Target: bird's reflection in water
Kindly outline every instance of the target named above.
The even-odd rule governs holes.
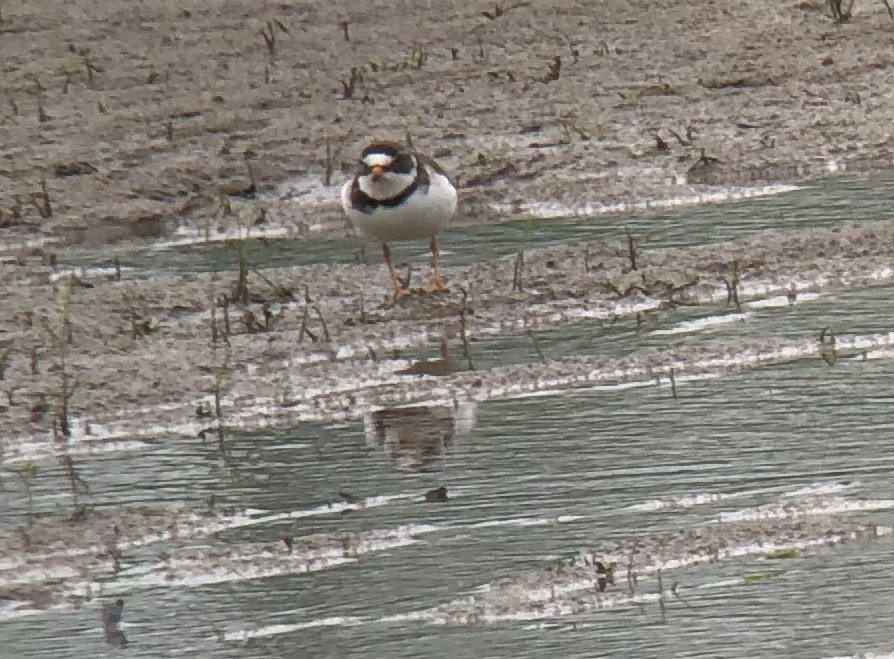
[[[434,471],[448,449],[455,441],[468,435],[474,427],[477,414],[477,403],[459,403],[452,406],[416,406],[384,409],[371,412],[365,417],[365,429],[367,440],[389,453],[393,465],[400,469],[417,472]]]
[[[123,607],[124,603],[122,599],[118,599],[114,602],[108,603],[103,606],[101,610],[101,617],[104,635],[106,643],[114,647],[126,647],[128,644],[128,640],[120,627],[123,615]]]

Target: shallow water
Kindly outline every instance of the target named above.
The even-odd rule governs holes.
[[[464,265],[511,253],[532,245],[540,246],[568,241],[623,240],[626,230],[645,239],[644,247],[679,247],[734,239],[763,229],[826,226],[848,221],[889,219],[893,214],[889,192],[894,176],[890,172],[837,177],[818,183],[804,183],[788,191],[723,203],[685,206],[664,211],[652,211],[623,215],[599,215],[585,219],[523,219],[498,225],[467,227],[444,230],[440,239],[444,264]],[[60,255],[60,265],[106,265],[117,256],[123,268],[133,268],[132,275],[160,270],[186,271],[233,270],[238,259],[235,248],[224,242],[200,243],[173,245],[166,248],[125,246],[100,251],[80,249]],[[329,263],[380,262],[380,247],[372,242],[346,238],[251,239],[247,251],[249,262],[272,268],[324,262]],[[394,246],[395,260],[427,262],[430,257],[423,244],[408,243]]]
[[[112,445],[76,458],[95,504],[183,504],[205,509],[208,495],[249,513],[200,523],[176,539],[127,546],[117,574],[95,563],[85,575],[63,576],[61,589],[71,593],[91,581],[94,597],[81,605],[0,614],[7,656],[113,656],[122,652],[105,643],[98,602],[124,598],[124,631],[130,656],[285,657],[590,657],[595,656],[828,657],[894,649],[894,584],[889,577],[892,534],[797,550],[771,561],[765,548],[682,568],[669,565],[679,557],[665,542],[662,595],[655,574],[643,570],[631,596],[623,577],[607,589],[600,605],[576,612],[536,615],[516,602],[505,602],[506,616],[470,624],[446,624],[434,607],[463,601],[497,579],[539,574],[586,549],[638,535],[654,548],[675,530],[719,528],[745,518],[828,519],[830,532],[846,523],[894,524],[894,457],[888,445],[894,424],[890,393],[894,356],[878,350],[863,357],[844,354],[831,366],[817,358],[676,384],[676,399],[668,385],[577,389],[548,396],[485,401],[462,413],[440,410],[433,416],[401,415],[228,434],[229,460],[222,460],[212,439],[176,436]],[[727,308],[658,314],[638,330],[630,318],[612,324],[589,321],[536,333],[539,348],[548,359],[585,354],[625,355],[639,348],[745,339],[814,337],[828,325],[840,336],[894,331],[890,286],[882,286],[748,306],[730,323]],[[891,217],[885,176],[833,180],[772,197],[599,222],[600,227],[628,225],[635,233],[661,227],[653,243],[675,245],[726,239],[762,228],[829,224],[843,220]],[[528,336],[481,340],[472,345],[478,368],[540,359]],[[290,558],[282,539],[313,534],[355,538],[350,548],[309,565]],[[56,460],[42,459],[32,486],[32,511],[47,512],[69,504]],[[481,242],[482,228],[445,236],[465,258],[484,258],[520,239],[518,225],[488,229],[507,239]],[[25,522],[28,506],[22,483],[6,478],[0,501],[5,527]],[[221,256],[198,249],[154,254],[156,268],[221,266]],[[525,230],[531,243],[578,239],[584,224],[550,220]],[[795,542],[780,529],[741,541]],[[286,263],[289,243],[270,244],[271,260]],[[25,578],[25,570],[0,570],[0,586]],[[426,503],[424,493],[443,484],[449,500]],[[327,244],[314,258],[332,258],[339,244]]]

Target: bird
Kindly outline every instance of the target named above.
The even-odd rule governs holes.
[[[395,272],[389,243],[396,241],[428,239],[432,257],[432,278],[425,291],[431,293],[446,291],[446,286],[440,274],[437,235],[455,213],[458,196],[456,187],[444,169],[431,158],[397,142],[384,140],[371,142],[361,151],[358,169],[353,179],[344,184],[341,191],[341,203],[348,218],[358,230],[378,240],[382,245],[384,259],[392,281],[394,300],[399,299],[409,293]]]

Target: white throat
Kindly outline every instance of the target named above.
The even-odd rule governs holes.
[[[376,200],[387,200],[398,196],[414,183],[415,178],[415,174],[401,174],[390,172],[385,172],[383,176],[377,181],[373,181],[370,176],[358,176],[358,183],[361,191],[369,197]]]

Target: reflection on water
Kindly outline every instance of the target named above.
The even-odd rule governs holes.
[[[114,647],[124,647],[128,645],[128,641],[124,633],[120,628],[123,612],[123,607],[124,603],[122,599],[118,599],[115,601],[104,605],[101,610],[101,617],[104,635],[106,643]]]
[[[436,469],[438,461],[443,458],[454,441],[466,437],[474,428],[477,416],[477,405],[473,403],[458,403],[453,406],[406,407],[377,410],[370,413],[364,419],[365,432],[368,442],[385,450],[390,457],[392,464],[399,469],[416,472],[424,472]]]

